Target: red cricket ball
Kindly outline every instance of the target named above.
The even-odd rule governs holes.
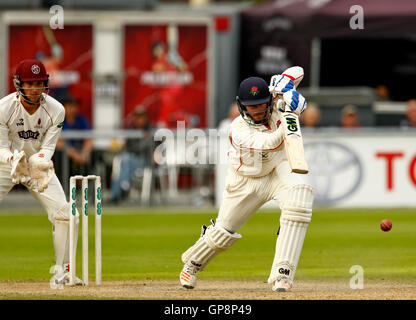
[[[385,219],[381,222],[380,227],[381,229],[386,232],[390,230],[391,230],[392,226],[392,222],[389,220],[388,219]]]

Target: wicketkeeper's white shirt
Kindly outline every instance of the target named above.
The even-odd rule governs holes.
[[[47,94],[46,98],[34,114],[30,115],[24,108],[16,92],[8,95],[0,100],[0,163],[5,163],[11,156],[15,149],[23,150],[28,158],[32,155],[39,152],[43,153],[46,160],[50,160],[54,152],[62,127],[65,115],[65,110],[62,104]]]

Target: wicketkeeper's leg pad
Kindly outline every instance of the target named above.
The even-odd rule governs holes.
[[[311,220],[312,214],[312,209],[314,194],[313,188],[307,185],[297,185],[292,188],[289,197],[283,205],[280,220],[280,231],[276,243],[276,251],[271,271],[268,282],[273,283],[278,278],[284,276],[288,277],[293,281],[299,259],[303,244],[307,228]]]
[[[53,225],[53,240],[55,252],[55,264],[61,266],[69,263],[69,217],[70,211],[71,209],[68,203],[55,215]],[[79,216],[78,210],[76,210],[75,229],[75,248],[76,248],[78,236]]]
[[[182,259],[183,263],[189,263],[197,267],[200,271],[204,270],[207,264],[217,255],[221,252],[229,248],[238,240],[243,236],[237,233],[231,233],[222,227],[218,225],[212,225],[207,227],[205,231],[197,241],[187,251],[182,254]]]
[[[69,223],[70,213],[71,215],[71,210],[70,206],[68,202],[66,202],[59,210],[51,212],[49,219],[53,224],[58,220],[64,221],[68,221]]]

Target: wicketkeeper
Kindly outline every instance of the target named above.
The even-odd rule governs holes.
[[[69,220],[70,208],[62,187],[54,171],[53,163],[51,159],[54,153],[56,144],[60,134],[65,115],[64,106],[48,94],[48,88],[49,76],[46,72],[44,65],[38,60],[22,60],[18,66],[14,78],[15,92],[8,95],[0,100],[0,203],[14,186],[20,183],[27,187],[31,194],[44,208],[53,227],[53,241],[55,252],[55,271],[53,281],[57,284],[62,284],[68,282],[69,258]],[[83,283],[78,278],[77,284]]]
[[[306,184],[300,175],[292,172],[286,157],[279,117],[279,109],[286,104],[298,115],[306,108],[306,102],[303,96],[295,91],[294,81],[287,76],[278,75],[277,85],[269,87],[263,79],[255,77],[248,78],[241,82],[236,100],[239,106],[240,114],[232,123],[229,131],[230,147],[228,155],[229,159],[229,166],[223,200],[216,221],[211,220],[211,225],[203,228],[200,238],[187,250],[181,255],[184,266],[179,279],[183,287],[190,289],[195,287],[198,271],[202,271],[217,254],[231,247],[241,236],[237,232],[262,205],[271,200],[278,200],[281,209],[280,230],[277,240],[275,254],[268,282],[273,284],[272,291],[287,291],[292,288],[295,274],[308,225],[311,221],[314,192],[312,187]],[[277,95],[282,98],[274,104],[273,95]]]

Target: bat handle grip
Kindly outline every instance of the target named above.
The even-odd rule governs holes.
[[[293,114],[297,114],[291,110],[289,105],[287,104],[285,104],[285,112],[289,112]]]
[[[290,107],[285,101],[284,104],[284,109],[283,107],[284,112],[289,112],[295,114],[290,108]],[[279,96],[279,99],[282,99],[282,96]]]

